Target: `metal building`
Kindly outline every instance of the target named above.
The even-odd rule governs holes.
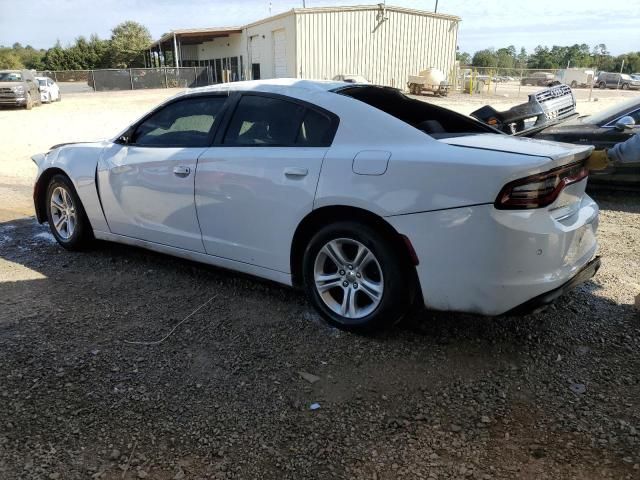
[[[150,47],[148,60],[151,65],[168,64],[176,66],[210,66],[212,79],[217,82],[251,79],[284,77],[330,79],[339,74],[358,74],[377,84],[404,87],[408,76],[429,67],[439,68],[451,78],[455,62],[459,17],[380,4],[371,6],[336,7],[295,9],[240,27],[176,30],[165,35]]]

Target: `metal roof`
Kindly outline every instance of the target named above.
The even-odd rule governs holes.
[[[171,30],[170,32],[166,33],[158,40],[152,43],[149,48],[155,47],[156,45],[174,41],[173,40],[173,36],[175,35],[180,38],[182,44],[196,44],[219,37],[226,37],[231,34],[242,33],[244,27],[212,27],[210,28],[196,28]]]
[[[367,11],[379,11],[381,8],[380,4],[372,5],[296,8],[262,19],[247,24],[243,26],[203,28],[181,29],[173,30],[165,34],[158,40],[151,44],[150,48],[162,43],[172,42],[174,34],[180,38],[182,44],[197,44],[218,37],[224,37],[234,34],[240,34],[244,29],[281,18],[294,14],[308,14],[332,12]],[[383,7],[387,12],[396,12],[411,15],[427,16],[451,20],[457,22],[461,21],[460,17],[456,16],[415,9],[387,5]]]

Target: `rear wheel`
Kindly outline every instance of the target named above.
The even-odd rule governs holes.
[[[28,92],[27,95],[25,107],[26,110],[31,110],[33,107],[33,102],[30,94]]]
[[[572,89],[573,87],[574,89],[578,87],[578,85],[576,81],[574,81],[576,80],[572,81],[570,85]]]
[[[621,87],[624,90],[628,90],[629,88],[629,84],[627,83],[623,83]]]
[[[340,222],[323,228],[312,238],[305,251],[303,262],[304,285],[308,297],[322,316],[331,324],[339,328],[354,331],[367,331],[397,323],[409,309],[415,296],[415,281],[410,269],[398,254],[391,241],[364,223],[354,222]]]
[[[48,221],[52,233],[60,245],[69,250],[80,250],[87,246],[93,237],[90,225],[80,200],[70,180],[65,175],[55,175],[51,180],[47,190],[46,201]]]
[[[606,83],[604,82],[600,82],[598,85],[600,89],[606,89]]]

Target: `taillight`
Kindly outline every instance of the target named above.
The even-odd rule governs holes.
[[[588,176],[588,170],[581,161],[538,174],[513,181],[505,185],[498,195],[494,205],[498,209],[526,209],[546,207],[554,202],[565,187],[582,180]]]

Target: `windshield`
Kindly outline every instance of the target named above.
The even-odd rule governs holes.
[[[18,82],[22,81],[22,77],[21,73],[15,72],[0,72],[0,82]]]
[[[626,101],[618,103],[600,112],[593,115],[582,117],[581,119],[583,123],[594,124],[600,124],[613,117],[621,115],[628,110],[635,107],[640,108],[640,99],[636,98],[633,98]]]

